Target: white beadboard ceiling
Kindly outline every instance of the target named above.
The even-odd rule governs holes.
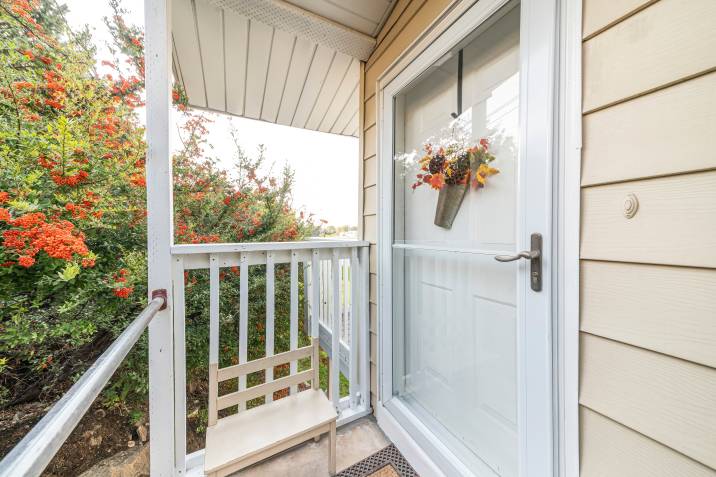
[[[359,62],[367,59],[375,46],[375,38],[397,0],[173,0],[173,61],[175,77],[183,84],[191,107],[209,110],[296,127],[350,136],[358,136],[358,98]]]

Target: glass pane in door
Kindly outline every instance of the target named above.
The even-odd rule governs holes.
[[[515,252],[516,237],[519,110],[519,6],[502,10],[424,72],[394,98],[394,125],[393,324],[393,394],[468,466],[479,460],[501,476],[517,475],[516,265],[495,262],[494,255]]]

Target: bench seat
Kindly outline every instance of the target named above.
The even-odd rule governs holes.
[[[337,415],[335,408],[320,389],[309,389],[219,420],[216,425],[207,427],[204,470],[208,477],[228,475],[283,450],[287,449],[304,441],[330,431],[331,425],[335,426]]]

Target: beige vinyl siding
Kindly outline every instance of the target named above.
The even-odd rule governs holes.
[[[380,76],[440,15],[452,2],[451,0],[399,0],[392,11],[378,36],[376,49],[366,63],[362,81],[362,92],[360,100],[363,104],[363,117],[359,140],[361,144],[363,160],[362,178],[363,186],[363,201],[361,206],[363,218],[363,238],[371,243],[370,265],[371,277],[370,283],[371,363],[371,401],[374,405],[377,391],[377,304],[377,263],[376,259],[377,225],[379,209],[377,183],[378,168],[377,141],[378,125],[376,95],[376,82]]]
[[[583,19],[583,38],[587,39],[607,29],[613,25],[653,3],[658,0],[594,0],[584,2]]]
[[[580,425],[583,437],[581,447],[589,451],[582,453],[582,477],[613,477],[626,476],[672,477],[679,476],[702,477],[715,477],[716,472],[709,468],[671,449],[632,430],[583,406],[580,410]]]
[[[716,368],[716,272],[703,268],[660,266],[617,262],[607,262],[584,260],[581,266],[581,299],[582,305],[581,328],[585,332],[708,366]]]
[[[580,386],[580,402],[591,409],[672,448],[712,468],[716,468],[716,415],[716,369],[585,333],[580,341],[583,363],[581,367]]]
[[[580,319],[580,464],[582,476],[716,476],[716,227],[716,3],[712,0],[583,0],[583,121]],[[624,217],[624,200],[630,193],[637,197],[639,209],[632,219]]]
[[[661,0],[585,42],[583,49],[584,84],[583,89],[583,111],[590,111],[650,92],[667,85],[674,84],[716,68],[716,29],[713,22],[716,17],[716,3],[711,0]]]
[[[585,116],[583,124],[584,141],[583,152],[582,185],[595,185],[639,178],[646,178],[716,168],[716,76],[716,72],[696,78],[639,98]]]
[[[716,268],[716,170],[703,172],[583,188],[582,199],[582,230],[581,257],[587,259],[629,261],[647,263]],[[633,219],[626,219],[623,214],[625,196],[635,194],[640,207]]]

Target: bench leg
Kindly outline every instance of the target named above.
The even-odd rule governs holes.
[[[334,476],[336,473],[336,425],[335,421],[330,424],[329,454],[329,472],[330,476]]]

